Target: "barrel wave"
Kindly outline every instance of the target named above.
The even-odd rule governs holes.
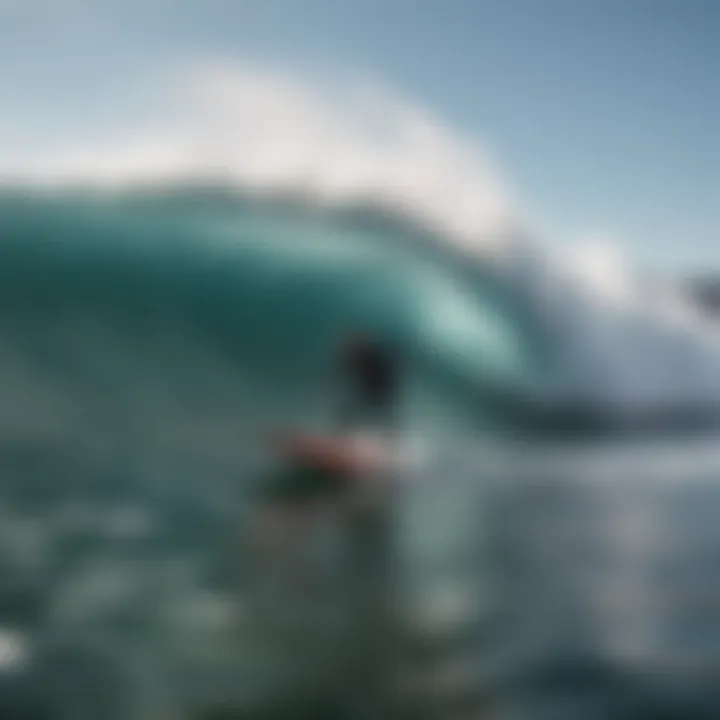
[[[519,299],[488,269],[463,275],[449,253],[416,228],[366,210],[330,212],[292,202],[244,197],[232,192],[179,188],[116,194],[7,192],[0,203],[0,361],[4,390],[0,443],[3,531],[0,602],[4,633],[19,633],[33,659],[22,673],[14,672],[3,701],[21,709],[32,703],[77,703],[94,717],[139,717],[150,708],[203,703],[237,690],[238,661],[246,678],[244,692],[275,694],[281,678],[306,689],[326,676],[338,649],[311,662],[277,651],[264,666],[245,639],[229,638],[230,618],[254,585],[234,542],[248,499],[248,481],[266,459],[257,439],[277,424],[326,425],[333,403],[332,354],[336,341],[350,329],[371,330],[395,345],[409,373],[403,413],[408,430],[431,434],[472,427],[473,431],[502,432],[509,424],[491,390],[521,391],[539,380],[542,363],[538,337]],[[62,694],[87,681],[89,670],[101,692],[69,700]],[[178,694],[178,677],[193,676]]]
[[[222,186],[174,186],[116,192],[7,190],[0,200],[0,368],[4,390],[0,416],[0,648],[1,708],[9,717],[61,708],[71,717],[212,717],[201,710],[217,705],[249,709],[307,702],[313,709],[352,688],[353,585],[334,558],[332,536],[312,562],[329,573],[307,592],[268,583],[248,552],[245,531],[253,516],[252,481],[272,461],[259,439],[276,426],[328,427],[334,403],[333,351],[346,331],[369,330],[393,345],[406,368],[403,423],[407,433],[437,439],[447,452],[428,469],[431,482],[406,495],[398,519],[398,544],[409,601],[402,607],[419,636],[458,621],[466,638],[482,605],[483,534],[492,526],[484,497],[487,472],[468,466],[450,449],[460,436],[493,439],[554,426],[564,435],[587,423],[588,394],[564,418],[555,413],[559,377],[569,391],[592,387],[599,399],[610,397],[619,369],[627,368],[630,388],[637,376],[692,361],[691,379],[717,378],[712,353],[702,355],[699,340],[651,325],[651,339],[662,347],[684,349],[681,356],[638,365],[631,356],[598,375],[602,347],[618,349],[617,338],[636,336],[646,317],[620,316],[610,308],[538,290],[537,275],[523,273],[523,262],[469,261],[446,239],[402,217],[364,206],[331,209],[293,197],[260,197]]]
[[[538,380],[539,342],[516,297],[490,272],[477,271],[472,278],[461,276],[450,259],[444,263],[411,235],[421,232],[364,212],[337,214],[217,193],[180,190],[106,198],[7,196],[0,207],[2,295],[6,348],[18,356],[28,352],[59,387],[82,389],[88,372],[107,373],[108,388],[129,381],[169,380],[174,368],[195,376],[176,380],[178,395],[194,392],[196,383],[231,384],[233,371],[253,376],[253,382],[272,384],[304,412],[325,394],[316,384],[328,370],[333,345],[347,330],[362,329],[381,334],[408,357],[408,368],[418,368],[418,388],[436,385],[438,403],[457,377],[474,388],[479,407],[483,388],[522,388]],[[219,371],[231,374],[223,381]]]
[[[601,237],[597,248],[541,242],[483,148],[428,110],[378,84],[339,78],[310,83],[228,58],[196,58],[127,80],[131,95],[104,93],[108,107],[67,128],[52,114],[50,132],[3,138],[8,149],[0,165],[0,717],[127,720],[346,717],[373,683],[360,657],[367,648],[402,703],[404,718],[476,716],[562,717],[669,717],[692,694],[710,697],[711,717],[717,716],[715,617],[705,611],[717,545],[717,430],[720,419],[720,335],[673,281],[637,276]],[[256,482],[279,462],[262,443],[267,431],[281,427],[329,428],[337,396],[333,357],[339,339],[356,330],[373,332],[392,347],[403,369],[402,429],[427,452],[397,487],[389,537],[324,514],[289,550],[290,563],[255,551]],[[392,585],[394,623],[364,624],[379,595]],[[377,567],[349,561],[374,551]],[[366,570],[359,582],[349,566]]]

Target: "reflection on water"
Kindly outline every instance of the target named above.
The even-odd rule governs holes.
[[[496,537],[502,593],[497,649],[503,693],[523,717],[715,717],[720,706],[717,685],[720,656],[720,578],[716,570],[720,547],[718,461],[712,441],[672,447],[651,443],[578,449],[567,452],[527,456],[520,464],[527,468],[529,459],[536,472],[523,471],[501,489]]]
[[[305,530],[281,562],[259,556],[248,542],[253,499],[240,491],[233,502],[218,503],[201,485],[126,486],[119,494],[111,476],[94,487],[62,453],[4,454],[0,534],[0,696],[4,717],[113,718],[186,718],[248,716],[257,717],[261,709],[326,708],[335,717],[352,706],[356,716],[376,716],[378,697],[399,716],[451,718],[481,711],[488,717],[553,718],[715,717],[720,704],[717,675],[720,669],[719,578],[720,542],[718,464],[711,442],[677,447],[625,444],[599,447],[482,449],[471,459],[436,457],[405,481],[395,497],[388,533],[349,524],[345,515],[329,513]],[[58,477],[73,491],[58,492]]]

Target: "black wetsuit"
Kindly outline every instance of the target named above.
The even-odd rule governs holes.
[[[363,342],[345,352],[341,357],[340,368],[343,393],[338,421],[343,428],[368,425],[374,427],[389,429],[394,423],[398,391],[398,369],[395,359],[388,350],[374,343]]]
[[[347,348],[340,357],[339,370],[342,396],[335,422],[339,430],[369,429],[389,432],[394,428],[398,386],[398,371],[394,357],[386,350],[369,341],[362,341]],[[321,468],[291,464],[272,470],[269,475],[261,480],[262,495],[269,501],[281,501],[297,503],[310,502],[342,493],[345,485],[342,474]]]

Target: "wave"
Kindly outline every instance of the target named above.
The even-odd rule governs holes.
[[[138,116],[129,116],[119,97],[117,110],[125,120],[121,129],[89,128],[82,138],[37,138],[33,146],[22,148],[0,164],[0,174],[7,182],[54,187],[72,184],[117,188],[208,182],[274,198],[283,195],[304,199],[321,208],[339,208],[363,204],[408,218],[437,232],[445,242],[472,252],[487,252],[520,225],[514,205],[487,153],[468,138],[459,137],[429,111],[403,99],[377,83],[351,81],[306,83],[293,76],[220,59],[159,72],[134,82],[133,105],[145,108]]]
[[[195,132],[159,133],[128,142],[70,151],[65,158],[48,153],[8,177],[0,201],[0,367],[4,391],[0,414],[0,510],[4,539],[0,567],[0,643],[12,642],[31,658],[16,676],[55,709],[70,697],[94,717],[108,716],[131,701],[149,713],[177,694],[162,712],[245,693],[294,698],[328,682],[352,647],[332,623],[341,603],[331,587],[325,606],[313,600],[312,642],[324,645],[309,663],[303,642],[258,651],[250,625],[234,625],[238,605],[251,604],[253,578],[233,540],[248,508],[250,479],[269,462],[256,440],[265,426],[327,424],[334,395],[331,363],[336,341],[349,329],[369,329],[393,344],[407,368],[406,427],[428,434],[471,432],[472,436],[552,429],[564,439],[580,430],[626,433],[631,423],[670,407],[672,431],[689,403],[689,427],[720,397],[717,344],[705,325],[663,294],[644,293],[612,262],[604,275],[588,273],[578,257],[557,260],[518,230],[493,182],[474,179],[458,146],[411,109],[399,108],[403,152],[386,152],[346,121],[293,100],[234,74],[211,84],[224,106],[238,96],[240,108],[229,115],[230,127],[255,99],[264,109],[228,149],[226,132],[209,148]],[[427,567],[467,563],[475,574],[483,563],[459,541],[475,543],[476,533],[498,509],[478,497],[486,490],[475,466],[463,469],[453,446],[447,464],[427,472],[463,481],[455,493],[447,482],[406,503],[402,546],[417,566],[415,602],[432,616],[457,614],[452,605],[482,605],[474,593],[458,594]],[[264,152],[272,144],[264,124],[274,125],[273,138],[291,133],[267,167]],[[330,133],[332,152],[316,152]]]
[[[89,196],[77,192],[48,195],[23,192],[5,195],[0,203],[1,303],[7,324],[28,329],[36,322],[71,325],[91,317],[108,332],[115,326],[136,337],[152,332],[160,335],[170,327],[205,338],[231,363],[289,379],[294,376],[297,388],[311,379],[307,374],[327,368],[333,345],[349,328],[361,327],[385,337],[414,359],[412,363],[450,386],[453,378],[476,386],[478,403],[483,389],[531,387],[539,372],[540,344],[516,297],[489,271],[475,268],[470,279],[464,266],[411,224],[357,208],[336,213],[242,196],[228,190],[195,187]],[[92,354],[95,343],[88,337],[86,351]],[[19,320],[27,312],[36,320]]]
[[[324,644],[312,658],[263,645],[248,626],[229,632],[238,602],[252,606],[257,580],[234,539],[252,508],[253,479],[273,461],[257,441],[266,429],[279,425],[326,426],[333,409],[332,359],[337,340],[349,329],[369,329],[393,344],[407,369],[405,423],[409,433],[503,432],[511,427],[518,409],[498,392],[505,387],[509,398],[536,384],[542,355],[516,298],[492,271],[477,266],[470,277],[445,246],[410,223],[357,208],[340,212],[238,196],[233,188],[157,188],[115,193],[8,191],[0,199],[0,370],[5,394],[0,416],[0,513],[3,519],[3,561],[0,568],[0,638],[12,636],[30,658],[16,676],[42,690],[52,708],[63,705],[53,688],[67,686],[99,717],[120,701],[111,684],[126,679],[134,702],[149,703],[163,692],[188,705],[247,692],[263,701],[295,693],[286,686],[302,670],[301,687],[327,686],[327,673],[347,651],[345,634],[329,626],[327,648],[316,623],[346,610],[346,584],[325,604],[313,599],[312,643]],[[91,675],[102,697],[84,691]],[[172,681],[182,671],[191,676],[182,688]],[[12,687],[0,702],[15,702]]]
[[[0,170],[5,180],[2,227],[6,257],[52,284],[61,282],[59,269],[79,274],[77,287],[91,287],[91,277],[104,292],[142,282],[156,290],[117,293],[147,304],[153,293],[187,308],[190,295],[198,307],[213,306],[211,323],[265,338],[286,336],[284,348],[298,353],[336,332],[341,324],[364,323],[404,337],[418,357],[434,362],[445,378],[445,392],[472,399],[476,407],[513,407],[516,415],[548,416],[539,406],[579,405],[586,414],[626,415],[688,405],[717,405],[720,395],[717,361],[720,351],[717,334],[674,288],[650,288],[606,249],[565,252],[542,247],[525,225],[488,155],[426,111],[375,85],[311,86],[281,74],[218,61],[198,64],[138,86],[136,104],[148,109],[141,121],[112,136],[89,132],[85,141],[44,145]],[[20,256],[39,246],[55,249],[33,269]],[[280,306],[309,314],[291,324],[278,316]],[[249,306],[258,307],[252,323]]]

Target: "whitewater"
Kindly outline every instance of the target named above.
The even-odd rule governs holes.
[[[657,534],[669,506],[645,493],[628,502],[616,483],[604,496],[596,483],[563,483],[532,516],[536,486],[518,488],[540,443],[603,437],[600,452],[615,459],[614,477],[628,471],[610,440],[640,433],[645,444],[622,448],[647,463],[657,431],[712,435],[720,404],[720,340],[711,324],[668,283],[648,282],[605,248],[559,251],[536,237],[484,151],[413,105],[374,85],[317,88],[279,74],[218,63],[196,68],[184,85],[163,81],[163,106],[154,86],[146,90],[149,118],[106,135],[11,152],[0,169],[0,368],[4,390],[0,416],[0,463],[2,467],[0,592],[3,701],[12,709],[49,704],[72,718],[200,717],[209,705],[260,706],[281,695],[290,703],[327,701],[327,687],[342,687],[348,580],[330,571],[321,590],[290,605],[309,611],[312,642],[296,643],[298,626],[268,632],[251,619],[256,577],[238,537],[249,509],[251,479],[271,461],[257,439],[276,425],[324,428],[332,412],[331,364],[334,346],[348,329],[371,331],[394,346],[408,372],[402,412],[405,430],[438,450],[404,503],[397,525],[409,622],[419,637],[470,637],[459,674],[499,695],[532,696],[555,669],[534,670],[541,649],[566,661],[580,651],[600,687],[615,687],[622,672],[648,673],[656,640],[648,608],[642,611],[644,635],[628,650],[624,624],[638,617],[608,604],[601,614],[582,589],[568,595],[560,591],[575,566],[560,553],[572,543],[522,534],[574,514],[573,533],[584,531],[591,548],[578,566],[604,562],[621,568],[607,585],[622,594],[642,561],[632,526],[638,516]],[[476,637],[497,580],[491,550],[509,544],[526,565],[501,587],[512,587],[515,636],[525,621],[548,626],[548,637],[527,628],[532,653],[507,661],[509,640],[487,679],[489,650]],[[509,456],[524,458],[523,470],[489,470],[490,449],[514,444]],[[554,482],[599,466],[595,456],[541,474]],[[535,577],[527,570],[546,549],[551,557],[546,577]],[[490,539],[502,517],[518,530],[515,538]],[[521,603],[543,586],[543,603]],[[621,514],[628,543],[613,532]]]

